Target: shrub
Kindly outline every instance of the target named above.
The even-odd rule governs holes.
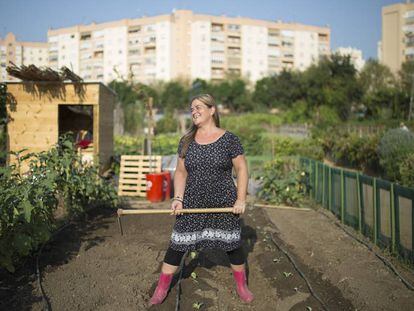
[[[399,167],[399,173],[401,177],[401,183],[405,186],[414,188],[414,155],[413,153],[406,156],[400,164]]]
[[[306,172],[300,169],[297,161],[291,158],[284,158],[278,157],[273,160],[265,164],[263,176],[261,178],[263,182],[262,188],[258,193],[259,198],[268,202],[276,204],[297,205],[299,206],[306,192]]]
[[[299,142],[297,147],[296,150],[296,154],[300,156],[312,159],[319,161],[322,161],[324,157],[324,152],[322,146],[319,145],[317,140],[313,139],[305,139],[300,142]]]
[[[2,205],[0,211],[0,266],[4,267],[10,271],[14,271],[15,262],[22,256],[26,256],[44,242],[48,240],[55,227],[53,212],[57,207],[58,201],[61,197],[70,218],[81,214],[88,208],[96,204],[115,205],[117,197],[113,185],[100,178],[97,166],[84,166],[71,141],[66,137],[59,140],[59,144],[50,150],[36,154],[25,155],[21,160],[30,160],[29,171],[24,176],[19,173],[18,167],[12,166],[0,168],[0,201]]]
[[[176,118],[175,118],[170,115],[166,115],[156,122],[156,132],[157,134],[166,133],[176,133],[177,131],[178,126],[178,122]]]
[[[400,129],[392,129],[387,131],[381,139],[378,148],[378,152],[379,156],[380,164],[385,174],[385,177],[393,181],[397,181],[401,180],[401,177],[399,167],[404,159],[410,154],[414,153],[414,136],[411,132]]]
[[[115,136],[114,141],[114,150],[116,155],[138,155],[143,154],[144,150],[144,136],[139,136],[135,137],[131,136]],[[153,138],[152,145],[152,154],[162,155],[166,155],[175,154],[177,151],[178,143],[180,138],[180,134],[170,133],[168,134],[161,134],[157,135]]]

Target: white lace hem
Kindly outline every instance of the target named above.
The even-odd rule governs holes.
[[[239,241],[241,238],[241,234],[240,230],[231,231],[227,231],[216,229],[207,228],[201,231],[180,233],[173,231],[171,237],[171,241],[175,244],[182,244],[187,245],[194,244],[203,240],[224,241],[222,242],[230,243]]]

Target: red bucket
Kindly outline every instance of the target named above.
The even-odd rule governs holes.
[[[164,200],[163,183],[164,178],[164,174],[162,173],[149,173],[151,174],[146,174],[146,195],[147,199],[151,202],[159,202]]]
[[[171,196],[171,176],[169,171],[163,171],[162,173],[164,176],[163,184],[163,188],[164,196],[166,200],[169,200]]]

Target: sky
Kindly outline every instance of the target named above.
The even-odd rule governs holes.
[[[321,26],[329,25],[331,29],[331,47],[334,51],[338,47],[353,47],[362,50],[364,59],[377,58],[377,44],[381,37],[381,7],[404,1],[392,0],[249,0],[137,0],[40,0],[0,0],[0,37],[4,38],[8,32],[13,32],[16,36],[18,41],[47,41],[47,29],[52,28],[60,28],[83,24],[97,23],[117,20],[125,18],[136,18],[171,13],[173,9],[188,9],[200,14],[238,16],[275,21],[292,22]]]

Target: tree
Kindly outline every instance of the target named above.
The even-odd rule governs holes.
[[[158,101],[158,95],[155,89],[147,85],[140,83],[134,83],[127,81],[118,81],[114,80],[109,83],[109,87],[117,93],[118,101],[120,104],[124,113],[124,130],[130,134],[138,134],[140,127],[143,124],[145,115],[145,105],[147,102],[149,97],[153,97],[156,104]]]
[[[352,106],[359,102],[362,96],[362,90],[357,78],[357,72],[350,59],[350,55],[342,56],[338,54],[334,54],[324,58],[316,65],[311,66],[304,74],[304,78],[306,91],[306,99],[311,108],[317,108],[323,105],[334,108],[342,119],[345,120],[349,118]]]
[[[164,112],[168,114],[172,114],[175,109],[185,109],[189,108],[188,105],[188,91],[180,82],[176,81],[171,81],[165,84],[165,88],[161,96],[161,100]]]
[[[294,103],[302,99],[304,95],[302,73],[288,70],[284,70],[277,75],[266,77],[258,81],[257,81],[253,97],[259,103],[269,108],[279,108],[286,109],[291,108]]]
[[[222,104],[234,112],[244,112],[253,110],[253,105],[249,91],[247,90],[247,86],[245,81],[239,78],[232,80],[226,80],[216,84],[212,84],[210,88],[212,94],[217,100],[217,102]]]
[[[398,106],[394,111],[394,116],[402,118],[408,117],[410,105],[410,100],[414,102],[414,61],[408,61],[403,63],[399,72],[400,83],[400,87],[402,95],[401,94],[401,99]]]

